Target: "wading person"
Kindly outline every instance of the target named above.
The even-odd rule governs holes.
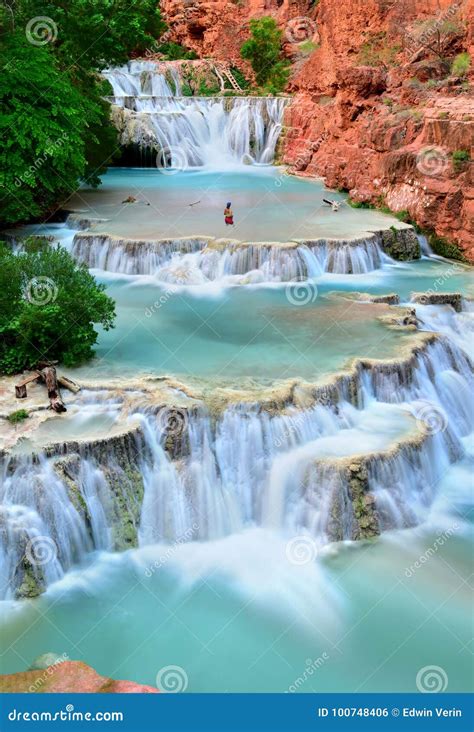
[[[234,225],[233,213],[231,207],[231,202],[228,202],[224,211],[225,223],[227,226],[232,225]]]

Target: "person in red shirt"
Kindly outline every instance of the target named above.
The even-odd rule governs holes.
[[[231,202],[228,202],[224,211],[225,222],[227,226],[230,225],[234,225],[234,221],[233,214],[231,207]]]

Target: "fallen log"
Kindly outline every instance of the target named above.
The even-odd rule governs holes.
[[[22,381],[15,385],[15,396],[20,399],[27,397],[27,387],[26,389],[27,384],[42,378],[41,372],[36,371],[31,374],[23,379]]]
[[[65,376],[60,375],[57,378],[58,383],[63,387],[76,394],[81,391],[81,387],[77,383]]]
[[[15,392],[16,398],[23,399],[27,397],[27,385],[32,382],[40,380],[45,382],[48,392],[48,396],[50,400],[50,408],[59,413],[67,411],[61,397],[60,390],[58,384],[76,394],[82,389],[77,383],[65,376],[58,376],[53,362],[39,362],[39,369],[33,372],[15,385]]]
[[[56,373],[56,370],[54,366],[49,366],[44,368],[43,368],[41,372],[45,381],[48,393],[48,397],[50,401],[50,408],[57,413],[67,412],[66,407],[63,402],[61,396]]]

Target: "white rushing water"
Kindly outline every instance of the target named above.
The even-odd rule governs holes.
[[[363,370],[357,379],[358,406],[347,402],[351,382],[341,379],[336,404],[320,404],[307,410],[289,408],[282,414],[270,414],[254,403],[231,406],[215,422],[205,409],[152,408],[129,415],[142,426],[134,460],[142,477],[144,492],[138,529],[138,541],[142,545],[216,539],[251,526],[264,526],[290,535],[304,534],[319,548],[333,541],[359,538],[362,527],[373,521],[376,531],[413,525],[424,521],[437,494],[439,483],[450,464],[462,458],[465,440],[474,427],[469,395],[473,385],[470,364],[461,350],[447,341],[438,341],[419,354],[413,367]],[[20,456],[3,464],[0,533],[3,573],[2,597],[11,598],[25,580],[21,558],[41,551],[54,561],[34,561],[35,577],[45,587],[95,549],[115,550],[114,530],[128,500],[138,500],[127,470],[118,465],[118,448],[113,446],[100,458],[85,448],[69,456],[77,462],[57,467],[57,458]],[[403,442],[404,436],[417,433],[425,436],[416,444]],[[364,516],[359,514],[361,496],[365,496]],[[359,497],[354,491],[354,480],[359,482]],[[111,476],[116,469],[118,481]]]
[[[152,61],[131,61],[122,68],[108,70],[103,74],[111,84],[113,91],[112,104],[121,111],[122,117],[114,117],[120,129],[122,144],[134,144],[141,148],[155,149],[158,153],[158,166],[182,170],[201,166],[220,170],[242,164],[272,164],[276,146],[282,127],[283,113],[286,102],[285,98],[259,97],[192,97],[182,96],[182,85],[178,68],[168,64],[165,69]]]
[[[396,264],[382,249],[377,236],[352,242],[329,240],[320,240],[285,246],[275,243],[248,244],[230,240],[214,241],[204,238],[136,242],[117,239],[105,235],[84,234],[78,233],[74,238],[71,252],[75,259],[85,264],[90,268],[129,275],[151,275],[159,281],[169,284],[192,286],[218,281],[223,284],[248,284],[264,282],[286,282],[317,277],[327,272],[335,274],[365,274],[380,268],[385,264]]]

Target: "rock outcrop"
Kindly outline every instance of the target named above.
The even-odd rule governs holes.
[[[94,669],[82,662],[58,659],[52,664],[45,667],[18,673],[0,676],[0,692],[5,693],[159,693],[157,688],[139,684],[129,681],[116,680],[99,675]]]
[[[328,187],[346,189],[355,201],[385,206],[396,212],[405,211],[422,228],[436,233],[439,253],[453,253],[448,244],[452,241],[467,260],[474,261],[473,100],[469,84],[474,66],[474,0],[459,3],[448,0],[368,0],[362,4],[347,0],[319,0],[252,0],[236,3],[189,0],[163,0],[162,7],[170,29],[170,36],[203,56],[239,66],[249,74],[238,50],[248,35],[248,20],[254,17],[273,15],[285,33],[284,51],[293,63],[289,89],[296,96],[286,112],[286,130],[280,144],[280,158],[299,174],[323,177]],[[441,34],[441,54],[423,51],[419,40],[431,22],[431,29],[448,23],[451,31]],[[471,73],[452,75],[451,60],[461,53],[471,53]]]
[[[474,142],[473,100],[469,90],[469,81],[449,76],[449,69],[422,57],[422,61],[410,63],[412,47],[408,47],[410,34],[417,33],[421,22],[450,12],[448,0],[437,3],[408,0],[394,4],[371,0],[361,5],[346,0],[336,3],[329,0],[321,0],[315,16],[321,42],[290,84],[296,95],[286,114],[287,131],[281,150],[283,160],[301,174],[323,176],[328,186],[347,190],[355,201],[386,206],[396,212],[404,211],[423,228],[456,243],[467,259],[474,261],[474,196],[472,154]],[[469,0],[451,18],[463,30],[448,52],[451,57],[472,46],[473,1]]]

